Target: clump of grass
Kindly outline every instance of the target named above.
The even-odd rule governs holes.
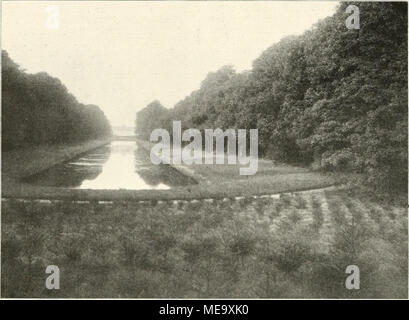
[[[243,259],[253,253],[255,249],[255,246],[256,242],[254,238],[244,233],[243,233],[235,235],[235,236],[232,240],[229,246],[230,251],[236,256],[243,261]]]
[[[309,244],[293,235],[292,236],[286,237],[280,240],[273,254],[272,258],[275,264],[279,270],[285,273],[293,273],[299,269],[302,264],[307,262],[310,255],[310,249]]]
[[[300,213],[296,208],[292,209],[288,217],[289,217],[289,219],[292,224],[296,224],[302,220],[302,217]]]
[[[63,237],[61,242],[57,249],[58,249],[57,254],[58,254],[60,250],[61,250],[65,257],[68,263],[77,263],[81,260],[83,253],[85,245],[82,239],[77,236],[79,235],[74,235],[76,236],[64,237]]]
[[[284,205],[283,204],[280,200],[275,202],[275,207],[274,205],[276,216],[279,216],[282,211],[284,209]]]
[[[344,202],[344,203],[347,208],[352,214],[355,221],[357,223],[361,222],[363,218],[363,215],[361,211],[357,209],[356,205],[349,199],[345,199]]]
[[[238,200],[240,208],[243,209],[244,209],[251,203],[253,199],[250,197],[243,197],[245,198],[241,199]]]
[[[280,197],[280,201],[282,204],[284,208],[286,208],[290,207],[291,203],[291,196],[287,194],[282,194]]]
[[[372,219],[378,224],[381,222],[381,215],[382,215],[379,209],[375,207],[371,206],[369,210],[369,213]]]
[[[268,200],[263,198],[259,199],[256,199],[255,202],[255,207],[256,211],[259,215],[263,215],[265,213],[268,202]]]
[[[317,200],[316,198],[313,198],[312,203],[312,210],[313,220],[312,229],[316,232],[322,227],[324,220],[324,216],[322,210],[321,205]]]
[[[296,194],[295,197],[295,202],[294,206],[298,209],[306,209],[307,207],[307,200],[306,202],[305,198],[298,194]]]
[[[198,201],[191,201],[187,203],[186,208],[187,211],[191,211],[196,212],[200,209],[203,204],[202,202]]]

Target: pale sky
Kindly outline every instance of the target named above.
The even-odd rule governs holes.
[[[253,61],[264,50],[285,36],[301,34],[319,20],[334,13],[337,2],[306,2],[252,1],[206,2],[168,1],[164,2],[80,1],[57,2],[37,1],[24,1],[12,2],[2,1],[2,48],[8,51],[12,59],[28,72],[33,73],[44,71],[61,80],[81,103],[99,105],[113,125],[133,125],[136,112],[157,98],[166,107],[171,108],[177,102],[198,88],[208,72],[215,71],[223,65],[231,64],[239,71],[250,69]],[[50,5],[58,7],[59,15],[58,28],[51,28],[56,26],[52,8],[47,9]]]

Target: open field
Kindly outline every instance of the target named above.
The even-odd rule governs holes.
[[[178,170],[196,180],[197,184],[166,190],[81,190],[35,186],[22,183],[20,179],[107,142],[99,141],[80,146],[57,149],[51,147],[3,153],[2,216],[2,293],[5,297],[213,297],[331,298],[407,297],[407,208],[378,204],[345,190],[294,192],[340,184],[333,177],[303,168],[277,164],[268,160],[260,160],[257,175],[240,177],[237,165],[212,165],[174,166],[169,170]],[[61,272],[61,289],[57,291],[46,290],[44,285],[46,265],[58,265]],[[356,291],[345,290],[346,265],[358,265],[361,273],[361,289]],[[149,149],[145,144],[145,150],[148,156]]]
[[[279,198],[250,198],[207,201],[149,201],[141,202],[79,203],[67,201],[45,203],[32,201],[24,202],[9,200],[2,203],[2,293],[5,297],[273,297],[294,297],[303,298],[320,297],[363,298],[368,297],[407,298],[407,208],[383,206],[353,196],[342,190],[296,194],[284,194]],[[59,266],[61,274],[61,290],[45,290],[45,267],[52,264]],[[361,289],[353,291],[345,289],[345,267],[352,264],[359,266],[361,275]]]

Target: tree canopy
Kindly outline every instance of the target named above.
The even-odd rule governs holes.
[[[339,5],[334,15],[319,22],[301,36],[286,37],[266,50],[254,61],[252,70],[237,74],[231,66],[225,66],[215,72],[210,72],[199,88],[169,110],[164,108],[149,115],[145,109],[138,113],[138,121],[146,126],[136,126],[139,134],[147,139],[152,130],[161,126],[167,128],[172,120],[181,120],[184,128],[241,128],[246,129],[259,128],[259,155],[286,162],[310,164],[317,168],[362,173],[366,182],[384,190],[400,190],[407,193],[407,121],[407,3],[346,3]],[[346,7],[351,4],[357,5],[360,10],[360,30],[349,30],[345,24],[347,18]],[[150,117],[161,119],[160,123],[153,121]]]
[[[25,72],[11,59],[6,51],[2,51],[2,149],[10,149],[42,144],[55,144],[81,141],[111,135],[111,127],[103,112],[98,106],[79,103],[76,99],[59,80],[43,72],[35,74],[29,74]]]

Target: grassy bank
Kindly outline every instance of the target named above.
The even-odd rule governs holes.
[[[407,298],[407,208],[382,206],[341,191],[327,192],[282,195],[280,199],[265,198],[254,199],[177,202],[169,201],[97,203],[53,202],[49,203],[8,201],[2,203],[2,293],[4,297],[194,297],[353,298]],[[44,283],[46,278],[45,267],[52,264],[60,268],[61,290],[46,290]],[[356,264],[360,269],[360,290],[345,289],[346,265]]]
[[[172,166],[184,174],[198,181],[198,186],[188,186],[185,190],[190,194],[199,199],[212,198],[222,198],[236,196],[243,196],[273,194],[323,188],[335,185],[341,184],[342,180],[337,177],[332,176],[318,172],[314,172],[307,168],[298,167],[284,164],[280,164],[268,159],[258,159],[258,168],[256,174],[247,176],[239,174],[242,167],[238,164],[227,164],[227,158],[225,158],[224,164],[205,164],[203,159],[202,164],[183,164],[175,165],[171,159]],[[149,142],[138,140],[139,146],[145,150],[148,157],[153,144]],[[192,199],[189,195],[186,199]]]
[[[40,198],[50,196],[53,198],[58,197],[60,190],[55,188],[43,188],[23,183],[22,179],[29,176],[40,172],[52,166],[74,158],[93,149],[100,147],[110,142],[110,139],[99,139],[73,144],[47,145],[11,150],[2,152],[1,166],[2,178],[2,197],[19,198]]]
[[[45,145],[2,152],[2,175],[8,177],[12,178],[17,180],[44,170],[54,165],[71,159],[81,154],[109,143],[110,139],[98,139],[96,140],[90,140],[85,142],[72,144],[49,145]]]

